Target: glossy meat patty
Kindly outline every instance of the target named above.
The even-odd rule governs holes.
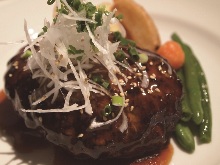
[[[23,48],[11,59],[8,64],[8,70],[5,76],[5,88],[9,97],[13,102],[15,108],[24,119],[27,126],[34,129],[40,126],[43,131],[45,136],[49,141],[70,151],[75,157],[82,158],[95,158],[132,157],[141,156],[144,154],[151,154],[157,152],[165,146],[169,140],[170,136],[181,116],[180,103],[182,95],[182,86],[175,73],[164,59],[150,52],[140,51],[148,55],[148,61],[140,67],[129,59],[127,60],[133,71],[132,72],[122,67],[121,70],[126,76],[128,80],[127,82],[121,81],[121,83],[126,95],[126,106],[123,112],[119,119],[112,123],[98,128],[90,129],[90,125],[96,117],[97,122],[104,122],[112,119],[118,114],[120,107],[113,106],[106,116],[106,106],[112,103],[109,96],[96,93],[91,93],[90,98],[93,110],[93,114],[89,115],[83,111],[74,111],[67,113],[26,113],[19,110],[20,108],[31,109],[43,108],[41,109],[61,108],[64,102],[63,95],[67,92],[62,88],[56,100],[52,105],[50,97],[36,106],[31,105],[31,99],[38,97],[47,91],[47,81],[40,85],[37,79],[32,79],[32,75],[30,71],[27,67],[27,59],[20,57],[23,52]],[[110,81],[106,70],[102,66],[97,64],[93,69],[85,71],[92,77],[100,76],[104,79]],[[76,102],[80,105],[84,104],[83,95],[79,92],[75,92],[73,97],[71,97],[72,102]],[[108,90],[112,95],[119,92],[117,86],[110,82]],[[146,84],[147,88],[141,87],[143,72],[146,72],[148,77]],[[124,132],[119,129],[124,123],[126,118],[127,127]]]

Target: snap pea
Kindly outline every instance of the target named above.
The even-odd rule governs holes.
[[[172,37],[173,40],[179,43],[182,47],[184,51],[185,55],[185,62],[183,67],[185,80],[186,80],[186,87],[189,98],[190,106],[192,110],[193,116],[192,114],[192,119],[194,122],[194,123],[198,125],[202,123],[203,119],[203,111],[201,101],[202,100],[201,95],[200,86],[198,76],[198,72],[197,67],[198,69],[198,64],[194,59],[196,58],[192,58],[193,55],[187,45],[183,44],[179,37],[175,34],[173,34]]]
[[[179,122],[176,126],[175,131],[176,139],[178,143],[182,148],[188,152],[193,152],[195,149],[195,142],[194,137],[192,133],[192,132],[188,126],[184,123]]]
[[[199,126],[199,138],[200,142],[205,143],[207,143],[211,141],[212,129],[212,114],[211,110],[209,94],[208,87],[205,75],[203,70],[200,64],[196,58],[193,52],[189,46],[183,43],[182,42],[179,37],[175,34],[172,35],[173,40],[174,40],[180,43],[183,48],[184,46],[186,51],[190,54],[192,59],[195,63],[196,65],[197,73],[199,84],[200,89],[201,93],[201,102],[203,110],[203,119],[200,125]]]
[[[207,103],[206,98],[205,100],[206,95],[203,100],[202,102],[203,104],[203,108],[204,106],[206,110],[204,112],[204,118],[201,124],[200,123],[199,132],[199,138],[200,142],[205,143],[207,143],[211,141],[212,127],[212,118],[211,111],[206,109],[209,109],[210,107]]]
[[[178,70],[177,73],[178,76],[182,83],[183,87],[183,96],[181,104],[182,106],[182,116],[181,120],[185,122],[190,121],[191,117],[192,117],[192,113],[191,109],[189,105],[188,94],[186,91],[185,84],[185,80],[183,70],[182,68]]]
[[[204,114],[203,116],[203,120],[199,127],[199,138],[200,142],[205,143],[207,143],[211,141],[212,127],[212,117],[210,102],[209,92],[207,83],[205,75],[203,70],[201,66],[195,56],[193,56],[194,60],[197,61],[198,76],[200,85],[200,89],[202,98],[201,102],[202,104]],[[189,49],[193,55],[193,53],[192,50],[189,47]]]

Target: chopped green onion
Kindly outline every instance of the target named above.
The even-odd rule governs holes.
[[[86,15],[86,17],[91,19],[93,16],[94,13],[95,15],[96,9],[97,11],[96,6],[94,6],[91,2],[87,2],[85,5]]]
[[[99,84],[100,83],[102,82],[102,77],[99,75],[93,75],[92,78],[93,81]]]
[[[108,81],[104,80],[102,75],[93,75],[92,78],[92,80],[102,86],[107,89],[110,83]]]
[[[137,51],[135,47],[130,47],[128,51],[134,61],[138,61],[139,60],[139,56]]]
[[[57,20],[57,17],[53,18],[53,23],[55,24]]]
[[[139,58],[139,62],[142,63],[146,63],[148,60],[148,56],[146,54],[142,53],[138,54]]]
[[[109,85],[109,82],[105,81],[103,81],[102,86],[107,89]]]
[[[118,31],[117,31],[113,33],[114,41],[117,42],[121,40],[122,36],[120,32]]]
[[[122,20],[123,19],[123,15],[121,14],[120,14],[115,17],[119,20]]]
[[[21,58],[29,58],[32,54],[33,53],[29,50],[25,51],[22,55]]]
[[[105,7],[104,6],[99,8],[98,9],[98,10],[95,14],[95,21],[97,22],[97,26],[101,26],[103,22],[102,17],[102,16],[105,11]]]
[[[132,55],[131,57],[135,62],[139,61],[139,56],[137,55]]]
[[[47,3],[48,5],[52,5],[55,1],[56,0],[48,0]]]
[[[106,105],[103,112],[103,116],[107,116],[111,114],[112,110],[112,108],[110,104],[109,104],[107,105]]]
[[[80,56],[76,58],[76,60],[81,61],[83,56]]]
[[[42,28],[44,33],[47,32],[48,28],[49,27],[45,26]]]
[[[124,60],[125,58],[125,54],[123,50],[117,50],[114,54],[115,57],[117,61],[121,61],[120,62]]]
[[[128,50],[131,55],[138,55],[138,53],[136,49],[137,48],[131,47],[130,46],[129,50]]]
[[[86,30],[86,26],[85,21],[76,21],[77,27],[76,28],[78,33],[83,32],[87,31]]]
[[[39,37],[43,35],[44,35],[45,31],[44,33],[43,31],[39,33],[38,36]]]
[[[122,45],[135,47],[136,45],[134,41],[124,38],[122,38],[121,41],[120,45],[121,44]]]
[[[63,4],[62,4],[60,9],[57,11],[60,13],[68,15],[69,13],[69,11],[67,10]]]
[[[124,98],[120,96],[112,96],[112,104],[116,106],[123,106],[124,104]]]
[[[70,45],[69,44],[68,53],[71,54],[77,54],[84,53],[84,50],[79,49],[77,50],[74,46]]]
[[[113,37],[114,42],[116,42],[120,41],[120,43],[121,45],[135,47],[136,45],[134,41],[127,39],[122,36],[120,32],[117,31],[113,33],[113,35],[114,39]]]
[[[82,4],[80,0],[73,0],[75,1],[71,1],[71,3],[69,5],[75,10],[79,12],[83,10],[85,8],[83,4]]]

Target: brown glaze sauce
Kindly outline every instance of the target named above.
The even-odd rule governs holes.
[[[34,152],[34,150],[48,148],[51,144],[35,134],[35,131],[27,128],[26,127],[23,121],[15,112],[10,100],[8,100],[4,92],[0,90],[0,136],[10,136],[14,139],[11,145],[12,145],[16,153],[25,153]],[[50,164],[55,165],[104,165],[102,164],[109,165],[113,165],[111,164],[118,165],[168,165],[172,158],[173,152],[173,148],[170,143],[166,148],[159,153],[154,155],[145,157],[140,159],[120,159],[98,160],[100,161],[94,160],[82,160],[74,159],[73,156],[62,149],[52,146],[54,151],[53,155],[50,156],[53,158],[47,158],[52,160]]]

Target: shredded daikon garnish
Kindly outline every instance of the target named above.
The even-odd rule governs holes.
[[[9,42],[0,42],[0,45],[4,45],[15,44],[20,44],[26,42],[23,40],[17,40],[19,41]]]
[[[82,9],[73,7],[68,4],[66,0],[56,0],[58,10],[58,14],[52,24],[45,20],[43,29],[44,33],[35,40],[31,40],[26,22],[25,20],[24,27],[28,44],[29,44],[25,50],[30,49],[33,55],[28,60],[28,65],[33,74],[33,78],[37,78],[41,86],[42,85],[47,82],[46,86],[48,89],[40,98],[30,97],[31,99],[35,98],[35,100],[31,100],[32,106],[36,106],[43,101],[52,96],[52,104],[55,100],[62,88],[68,92],[64,98],[64,103],[63,108],[55,109],[37,109],[33,110],[29,109],[22,109],[23,112],[49,113],[52,112],[69,112],[84,109],[87,114],[92,115],[93,111],[90,101],[90,93],[92,92],[111,97],[111,95],[105,88],[94,82],[86,74],[86,70],[93,68],[95,63],[102,66],[108,70],[109,78],[113,84],[117,85],[120,93],[123,97],[123,101],[125,101],[125,95],[122,87],[120,84],[117,76],[119,75],[124,78],[125,82],[127,81],[126,76],[119,69],[118,65],[132,71],[129,67],[117,61],[114,55],[118,48],[119,42],[112,43],[108,39],[110,32],[110,22],[118,22],[114,16],[115,11],[108,13],[97,9],[89,3],[85,3],[86,7]],[[124,105],[122,105],[116,117],[105,122],[97,122],[95,117],[89,128],[94,128],[114,122],[122,115],[123,123],[120,130],[123,132],[127,126],[127,118],[124,112],[123,114]],[[70,103],[71,98],[76,91],[81,92],[84,99],[83,105],[79,105],[76,103]],[[74,76],[74,80],[69,78],[69,74]],[[37,51],[35,46],[38,46]]]

